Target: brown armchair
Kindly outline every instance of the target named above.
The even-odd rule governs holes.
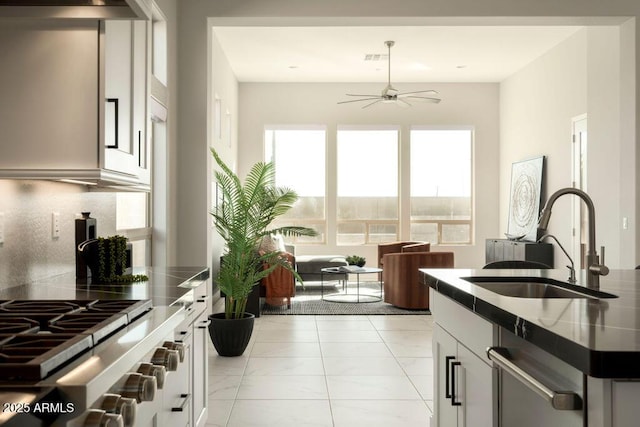
[[[289,309],[291,306],[291,298],[295,296],[296,290],[296,283],[295,278],[292,272],[281,266],[277,266],[269,275],[261,280],[260,287],[260,296],[265,297],[265,302],[270,305],[277,306],[281,306],[286,304]],[[295,256],[287,252],[282,252],[280,256],[284,258],[293,266],[295,266]],[[262,268],[267,269],[269,265],[265,264]]]
[[[384,268],[383,272],[384,282],[384,301],[400,308],[413,309],[429,309],[429,287],[422,283],[419,271],[420,268],[454,268],[454,252],[405,252],[403,253],[392,253],[384,255]]]
[[[430,252],[430,243],[426,242],[417,242],[407,241],[405,242],[398,242],[382,243],[378,244],[378,267],[384,269],[384,255],[390,253],[419,252]]]

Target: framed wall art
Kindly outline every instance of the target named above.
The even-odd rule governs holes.
[[[539,217],[543,195],[543,185],[545,157],[543,156],[537,158],[516,162],[512,164],[509,208],[508,227],[506,237],[512,240],[536,241],[538,237],[537,224]]]

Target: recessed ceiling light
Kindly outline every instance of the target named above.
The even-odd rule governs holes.
[[[467,67],[466,65],[457,65],[456,68],[461,69],[463,69]]]
[[[297,69],[300,67],[296,65],[291,65],[287,67],[290,69]]]

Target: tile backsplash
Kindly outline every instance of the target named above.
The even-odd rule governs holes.
[[[3,241],[0,245],[0,288],[10,287],[65,273],[75,272],[75,219],[80,217],[80,212],[91,212],[91,217],[97,218],[97,236],[106,236],[115,234],[116,226],[116,194],[109,192],[89,192],[86,187],[80,185],[43,181],[19,180],[0,180],[0,223]],[[52,231],[52,214],[55,212],[59,214],[59,237],[54,238]]]

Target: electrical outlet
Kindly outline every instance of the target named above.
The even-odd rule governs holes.
[[[52,238],[57,240],[60,236],[60,223],[59,225],[60,214],[57,212],[53,212],[52,215]]]
[[[0,212],[0,244],[1,246],[4,242],[4,231],[5,225],[4,227],[5,217],[4,212]]]

